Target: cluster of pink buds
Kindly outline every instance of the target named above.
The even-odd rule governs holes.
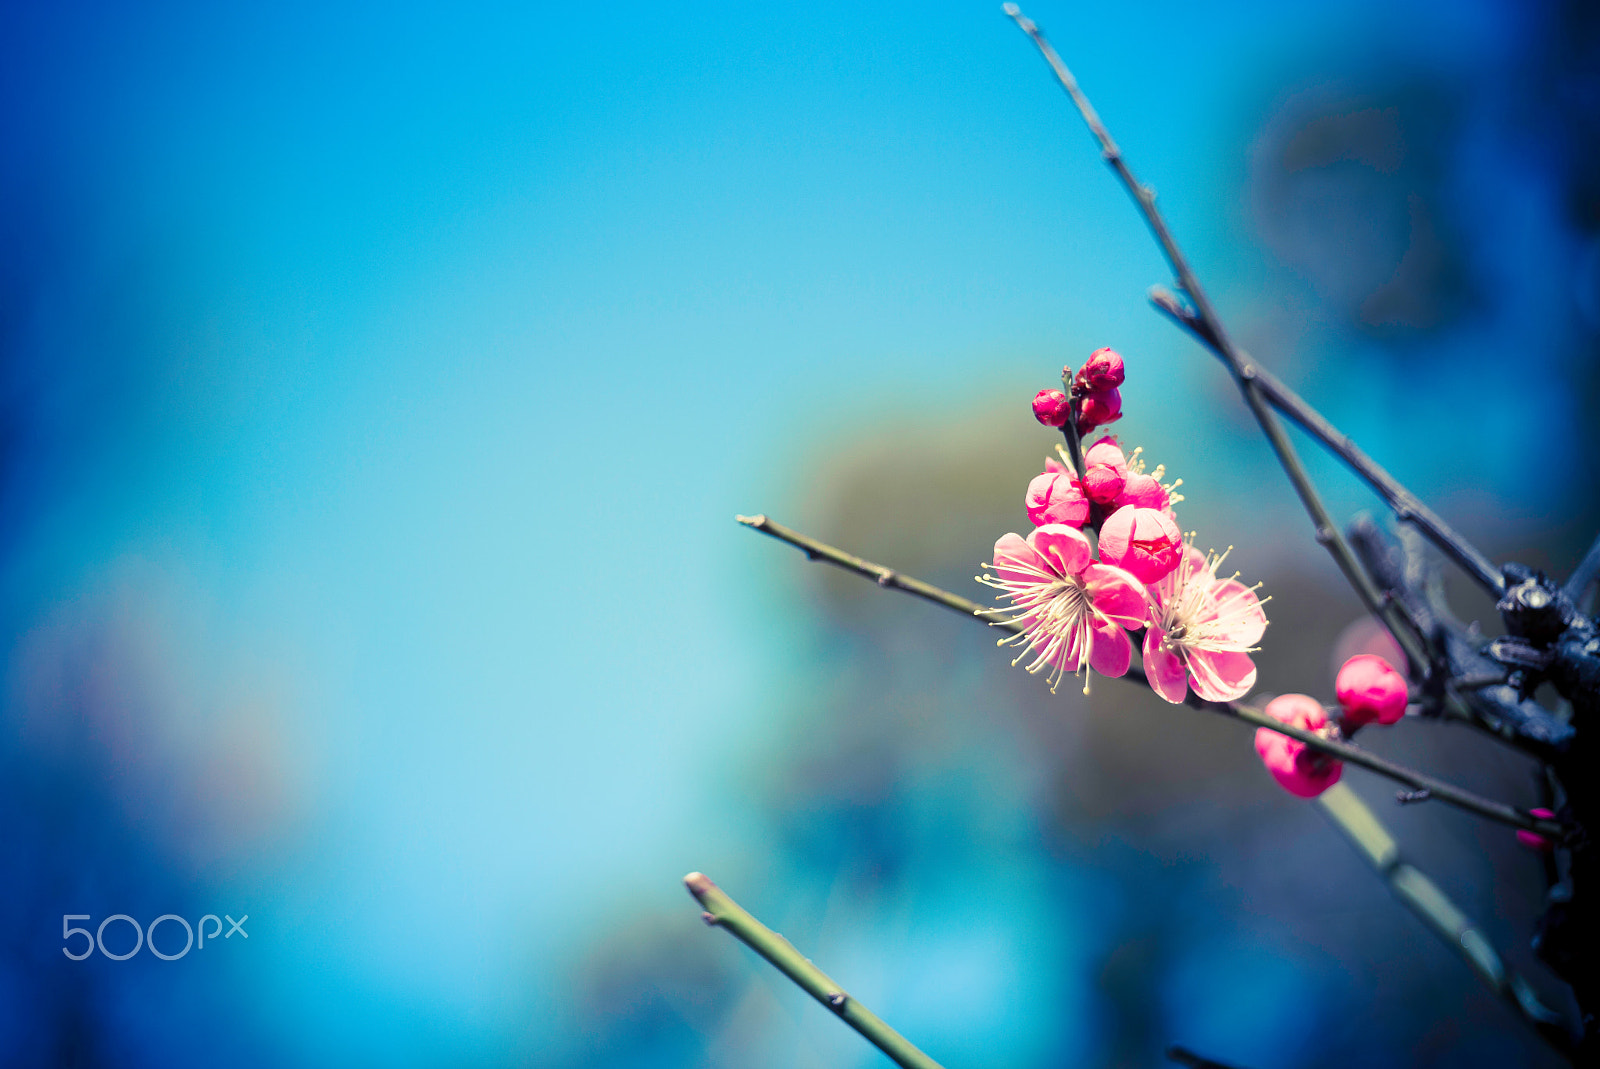
[[[1172,703],[1183,702],[1190,688],[1206,700],[1228,701],[1247,693],[1257,676],[1251,656],[1267,622],[1255,589],[1216,572],[1224,556],[1202,555],[1182,536],[1173,511],[1181,481],[1162,484],[1163,468],[1146,473],[1138,448],[1129,457],[1114,438],[1102,437],[1083,452],[1081,473],[1063,450],[1030,483],[1023,503],[1036,530],[1026,538],[1011,532],[997,541],[990,575],[979,579],[1010,598],[1018,633],[1002,642],[1025,647],[1016,664],[1032,653],[1028,671],[1049,670],[1052,689],[1065,674],[1084,673],[1086,694],[1090,670],[1106,676],[1123,676],[1131,665],[1131,632],[1143,632],[1143,665],[1154,691]],[[1034,398],[1035,416],[1047,426],[1065,426],[1069,418],[1080,433],[1121,417],[1120,386],[1125,376],[1122,358],[1108,347],[1096,351],[1074,375],[1066,368],[1073,395],[1046,389]]]
[[[1070,386],[1070,395],[1062,390],[1052,389],[1041,390],[1032,401],[1035,419],[1047,426],[1064,427],[1070,419],[1080,438],[1098,427],[1112,423],[1121,418],[1122,406],[1119,388],[1125,379],[1123,358],[1111,348],[1101,348],[1093,353],[1081,368],[1074,373],[1070,366],[1063,369],[1063,383]]]
[[[1330,719],[1327,711],[1315,698],[1302,694],[1285,694],[1268,703],[1265,712],[1279,721],[1336,741],[1348,737],[1369,723],[1387,727],[1402,719],[1408,702],[1408,689],[1405,677],[1383,658],[1372,654],[1359,654],[1348,659],[1337,674],[1335,687],[1339,708],[1338,720]],[[1311,749],[1305,742],[1262,727],[1256,734],[1256,749],[1269,772],[1285,790],[1300,797],[1315,797],[1339,780],[1343,762]]]

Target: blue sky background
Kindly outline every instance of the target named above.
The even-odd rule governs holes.
[[[841,437],[890,419],[941,423],[1048,385],[1056,367],[1108,342],[1139,362],[1127,404],[1161,412],[1160,441],[1186,442],[1243,484],[1270,476],[1257,443],[1207,414],[1216,370],[1145,307],[1143,292],[1167,271],[1046,70],[997,5],[8,5],[0,35],[4,440],[0,517],[0,633],[10,649],[6,746],[13,834],[56,843],[33,819],[93,797],[80,853],[22,855],[35,883],[8,907],[11,991],[92,991],[121,1064],[205,1062],[209,1048],[175,1038],[208,997],[232,1015],[264,1064],[476,1064],[564,1049],[572,1026],[551,1009],[584,946],[631,913],[681,909],[683,871],[758,871],[761,829],[740,811],[741,768],[771,745],[770,695],[810,626],[796,602],[791,560],[732,524],[733,513],[800,508],[810,467]],[[1267,319],[1257,294],[1282,274],[1251,233],[1243,149],[1305,65],[1495,70],[1536,22],[1504,4],[1045,5],[1033,8],[1162,202],[1222,307]],[[1520,512],[1483,521],[1496,534],[1536,529],[1562,491],[1558,472],[1514,466],[1483,439],[1450,442],[1342,393],[1330,408],[1403,478],[1448,502],[1484,489],[1518,494]],[[143,989],[99,960],[78,967],[55,958],[57,914],[250,912],[252,940],[225,962]],[[1524,260],[1571,253],[1543,179],[1496,180],[1516,162],[1486,151],[1485,182],[1513,205],[1498,222]],[[1529,294],[1516,325],[1486,324],[1489,341],[1525,343],[1544,280],[1504,273]],[[1559,368],[1506,409],[1513,424],[1562,391]],[[0,1024],[21,1043],[44,1018],[24,1008]],[[1057,892],[1023,884],[1015,893],[1039,908]],[[1560,323],[1532,345],[1560,353]],[[1440,421],[1474,397],[1438,399]]]

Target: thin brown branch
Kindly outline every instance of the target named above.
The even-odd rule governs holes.
[[[1185,704],[1293,738],[1317,751],[1372,771],[1414,790],[1427,790],[1432,798],[1512,827],[1535,831],[1560,841],[1566,838],[1569,829],[1558,822],[1540,819],[1506,804],[1493,801],[1378,756],[1351,743],[1325,737],[1279,721],[1254,706],[1236,702],[1208,702],[1190,693]],[[1003,610],[987,607],[889,568],[848,553],[775,522],[764,515],[736,517],[740,523],[801,549],[812,561],[823,561],[877,582],[881,586],[901,590],[951,610],[1015,634],[1022,629],[1007,619]],[[1131,670],[1125,679],[1149,686],[1141,670]]]
[[[1262,430],[1312,520],[1317,541],[1327,548],[1341,571],[1369,611],[1386,625],[1413,663],[1433,663],[1423,637],[1394,602],[1384,598],[1351,549],[1322,502],[1279,421],[1262,394],[1254,370],[1240,356],[1156,205],[1154,190],[1138,181],[1110,134],[1071,73],[1037,25],[1008,2],[1003,9],[1032,40],[1071,99],[1100,146],[1103,156],[1135,201],[1182,287],[1192,301],[1196,316],[1238,385],[1246,404]]]
[[[1411,523],[1449,558],[1497,599],[1504,592],[1504,579],[1489,560],[1306,401],[1249,356],[1244,350],[1235,348],[1245,373],[1252,377],[1267,400],[1351,468],[1388,503],[1399,521]],[[1183,304],[1179,297],[1162,287],[1152,287],[1149,296],[1152,303],[1220,357],[1227,360],[1220,346],[1197,315]]]

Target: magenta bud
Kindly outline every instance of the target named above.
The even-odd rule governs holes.
[[[1075,383],[1090,391],[1099,391],[1118,388],[1125,380],[1125,371],[1123,358],[1112,349],[1106,347],[1094,351],[1075,377]]]
[[[1070,400],[1063,391],[1055,389],[1045,389],[1038,392],[1032,402],[1033,412],[1037,420],[1043,425],[1055,427],[1063,427],[1067,421],[1071,408]]]
[[[1086,434],[1094,428],[1114,422],[1122,416],[1122,408],[1120,394],[1116,387],[1103,390],[1092,390],[1076,400],[1076,421],[1081,434]]]
[[[1553,844],[1545,837],[1535,832],[1524,830],[1518,830],[1516,834],[1518,841],[1525,846],[1540,852],[1547,852],[1553,849]],[[1531,816],[1552,821],[1555,817],[1555,813],[1547,808],[1534,808],[1529,811]]]
[[[1325,756],[1307,747],[1305,743],[1266,728],[1258,728],[1254,744],[1264,765],[1281,787],[1290,793],[1303,798],[1315,797],[1336,783],[1342,775],[1342,762]],[[1315,699],[1303,694],[1284,694],[1266,704],[1264,712],[1283,723],[1313,732],[1320,732],[1328,726],[1326,711]]]
[[[1089,517],[1089,502],[1082,492],[1080,484],[1065,470],[1057,472],[1047,471],[1037,476],[1030,482],[1025,498],[1025,505],[1030,521],[1037,526],[1048,524],[1062,524],[1080,528]]]
[[[1181,561],[1183,544],[1181,533],[1172,519],[1165,514],[1156,510],[1125,506],[1104,520],[1100,528],[1098,545],[1101,562],[1126,570],[1144,584],[1155,583],[1175,570]]]
[[[1336,692],[1346,726],[1351,729],[1375,722],[1381,725],[1391,725],[1403,717],[1408,699],[1408,690],[1405,678],[1383,658],[1372,654],[1360,654],[1347,659],[1336,676]]]
[[[1110,504],[1123,492],[1128,474],[1126,459],[1114,439],[1108,437],[1101,439],[1088,449],[1084,455],[1085,473],[1082,480],[1084,491],[1090,499],[1103,505]]]

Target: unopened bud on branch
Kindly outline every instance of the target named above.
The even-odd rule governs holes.
[[[1032,402],[1033,411],[1036,419],[1043,425],[1055,427],[1064,427],[1071,412],[1071,402],[1063,391],[1055,389],[1045,389],[1038,392]]]

